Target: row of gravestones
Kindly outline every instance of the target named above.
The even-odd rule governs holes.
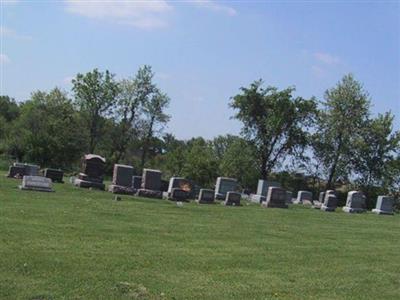
[[[24,163],[20,163],[16,162],[11,165],[8,172],[7,177],[12,178],[18,179],[22,179],[22,184],[18,187],[23,190],[32,190],[49,192],[53,192],[52,186],[52,182],[58,182],[63,183],[63,171],[58,169],[54,169],[48,168],[40,171],[40,167],[36,165]]]
[[[266,207],[288,208],[288,203],[310,205],[315,208],[325,211],[335,211],[337,207],[337,198],[333,189],[320,193],[318,200],[313,200],[312,193],[308,191],[299,191],[296,200],[292,200],[292,193],[281,188],[277,182],[259,180],[256,195],[250,195],[250,200],[257,202]],[[112,183],[108,189],[111,193],[137,195],[142,197],[157,198],[161,199],[164,195],[161,189],[161,170],[144,169],[142,176],[134,176],[134,167],[126,165],[116,164],[114,166]],[[43,176],[39,176],[39,166],[28,164],[14,163],[9,170],[8,177],[17,178],[23,178],[21,189],[44,191],[52,191],[51,182],[63,182],[63,174],[61,170],[47,169],[43,170]],[[215,186],[215,190],[200,189],[196,202],[201,203],[214,203],[214,200],[224,200],[223,204],[239,206],[242,194],[236,192],[238,187],[237,180],[232,178],[218,177]],[[103,157],[93,154],[83,156],[82,165],[82,171],[73,182],[77,187],[94,188],[105,190],[103,180],[105,161]],[[194,197],[193,185],[189,180],[179,177],[172,177],[169,182],[168,190],[164,198],[176,201],[186,201]],[[350,191],[343,211],[350,213],[366,211],[365,197],[360,191]],[[373,212],[380,214],[393,214],[393,198],[379,195],[376,207]]]
[[[254,202],[260,203],[263,205],[267,205],[268,200],[274,192],[281,195],[280,196],[283,204],[283,198],[285,197],[285,203],[288,204],[290,203],[308,205],[316,209],[331,212],[336,210],[338,201],[335,193],[332,189],[325,192],[321,192],[318,200],[313,200],[313,196],[311,192],[307,191],[299,191],[296,199],[293,200],[291,192],[281,189],[279,183],[271,181],[259,180],[257,190],[257,194],[250,195],[250,200]],[[350,191],[347,196],[346,205],[342,208],[344,212],[353,213],[366,212],[366,197],[362,192],[356,191]],[[378,196],[376,208],[371,211],[378,214],[393,214],[394,198],[387,196]],[[282,204],[281,207],[286,207]]]

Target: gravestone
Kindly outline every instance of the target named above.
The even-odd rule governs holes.
[[[174,201],[182,201],[189,202],[188,198],[189,194],[188,192],[180,188],[172,188],[170,193],[168,193],[168,199]]]
[[[230,191],[226,193],[225,201],[222,203],[226,206],[240,206],[241,194],[241,193]]]
[[[267,197],[269,187],[280,187],[280,183],[275,181],[271,181],[259,179],[258,181],[257,190],[257,195],[259,195]]]
[[[12,178],[17,178],[19,179],[23,177],[25,173],[25,166],[17,166],[13,165],[9,167],[9,171],[8,172],[7,177]]]
[[[347,196],[346,204],[347,205],[342,208],[344,212],[351,213],[361,213],[366,211],[366,199],[365,195],[361,192],[357,191],[350,191]]]
[[[161,178],[162,174],[161,171],[157,170],[148,169],[144,169],[143,171],[142,178],[141,189],[138,190],[137,195],[141,197],[153,198],[162,199],[163,194],[161,190]]]
[[[180,177],[171,177],[169,182],[168,191],[168,195],[169,197],[172,192],[172,189],[176,188],[186,191],[188,198],[192,191],[192,182],[187,179]]]
[[[132,166],[119,164],[115,164],[114,166],[112,184],[110,185],[109,186],[108,190],[113,193],[116,194],[124,194],[133,195],[135,191],[133,187],[132,186],[132,179],[134,171],[134,169]]]
[[[18,187],[22,190],[29,190],[47,192],[53,192],[52,187],[52,182],[50,178],[48,178],[40,176],[33,176],[25,175],[23,178],[22,183],[23,184]]]
[[[49,178],[54,182],[64,183],[63,178],[63,171],[59,169],[55,169],[47,168],[43,170],[43,176]]]
[[[142,178],[141,176],[133,176],[132,179],[132,187],[136,190],[140,189],[141,188]]]
[[[39,175],[39,171],[40,167],[37,165],[29,164],[25,164],[25,174],[23,175],[33,176],[37,176]]]
[[[221,200],[225,200],[227,192],[232,192],[236,191],[238,187],[237,180],[232,178],[222,177],[218,177],[216,182],[215,191],[215,199]]]
[[[394,214],[393,209],[394,201],[393,197],[388,196],[384,196],[380,195],[382,196],[378,196],[376,206],[376,208],[372,210],[373,213],[380,214],[385,214],[392,215]]]
[[[74,181],[74,184],[79,187],[86,188],[94,188],[104,190],[105,186],[103,182],[104,171],[106,159],[98,155],[92,154],[88,154],[83,157],[82,162],[82,171]]]
[[[287,195],[286,190],[283,189],[278,187],[269,187],[267,196],[267,200],[261,204],[263,207],[274,208],[288,208],[288,206],[286,203]]]
[[[295,203],[298,204],[308,205],[312,205],[312,201],[313,201],[312,197],[312,193],[311,192],[302,190],[303,191],[298,191],[297,198]]]
[[[324,193],[324,197],[323,202],[320,209],[323,211],[325,211],[332,212],[336,210],[338,201],[337,196],[336,196],[334,191],[333,190],[329,190],[325,192]]]
[[[215,203],[214,198],[214,190],[208,189],[200,189],[199,196],[198,194],[198,198],[196,201],[197,203],[202,204],[213,204]]]

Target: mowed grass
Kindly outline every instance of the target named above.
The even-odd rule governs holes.
[[[294,206],[287,209],[267,209],[245,203],[242,207],[226,207],[219,205],[199,205],[192,203],[179,207],[170,201],[142,199],[122,195],[122,201],[115,202],[111,193],[74,188],[70,183],[54,185],[55,193],[43,193],[17,190],[20,180],[8,179],[0,175],[0,299],[346,299],[400,299],[400,216],[380,216],[372,214],[351,215],[340,212],[327,213],[312,209]]]

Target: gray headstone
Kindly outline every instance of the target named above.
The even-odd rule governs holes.
[[[52,192],[52,182],[50,178],[43,177],[39,176],[31,176],[27,175],[25,176],[24,176],[22,181],[22,185],[19,186],[20,189],[25,190],[31,190],[48,192]]]
[[[366,199],[365,195],[361,192],[357,191],[350,191],[347,196],[346,206],[344,208],[343,206],[343,211],[350,213],[365,212],[366,210]]]
[[[226,197],[224,203],[224,205],[229,206],[240,206],[241,194],[236,192],[232,192],[230,191],[226,193]]]
[[[82,161],[82,172],[90,178],[97,178],[102,180],[104,175],[105,162],[106,162],[105,158],[102,157],[98,155],[92,154],[89,154],[85,155]]]
[[[277,208],[288,208],[288,206],[286,203],[287,195],[286,190],[283,189],[278,187],[269,187],[266,202],[262,202],[262,206],[266,207]]]
[[[216,183],[215,194],[215,198],[221,200],[225,199],[227,192],[232,192],[236,191],[238,187],[237,180],[233,178],[222,177],[218,177]]]
[[[37,176],[39,175],[39,171],[40,167],[36,165],[28,164],[26,164],[25,167],[25,175],[32,176]]]
[[[337,206],[338,200],[335,194],[327,192],[324,196],[324,201],[322,205],[321,206],[321,210],[331,212],[336,210]]]
[[[200,204],[210,204],[214,203],[214,190],[208,189],[200,189],[197,201]]]
[[[142,189],[152,190],[156,191],[160,191],[161,189],[161,177],[162,175],[161,171],[157,170],[148,169],[144,169],[143,171],[142,180],[142,186],[141,184]]]
[[[393,197],[388,196],[384,196],[380,195],[382,196],[378,196],[376,206],[376,208],[371,211],[377,214],[387,214],[391,215],[394,214],[393,209],[394,201]]]
[[[312,193],[308,191],[298,191],[296,202],[298,203],[302,203],[307,205],[311,205],[312,203],[313,198],[312,197]]]
[[[119,164],[115,164],[114,166],[112,184],[115,185],[126,187],[131,187],[132,185],[132,179],[134,171],[134,169],[132,166]]]
[[[259,179],[257,189],[257,194],[260,195],[265,196],[266,198],[268,191],[269,187],[280,187],[280,183],[278,182],[265,180]]]

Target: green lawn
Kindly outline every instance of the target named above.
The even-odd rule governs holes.
[[[17,190],[18,180],[4,178],[2,173],[0,179],[0,299],[261,299],[400,299],[400,216],[380,216],[372,214],[351,215],[340,212],[327,213],[316,210],[293,206],[288,209],[266,209],[253,204],[240,207],[226,207],[219,205],[199,205],[191,203],[178,208],[170,201],[141,199],[122,195],[122,201],[115,202],[111,193],[74,188],[70,183],[54,185],[56,193],[43,193]]]

